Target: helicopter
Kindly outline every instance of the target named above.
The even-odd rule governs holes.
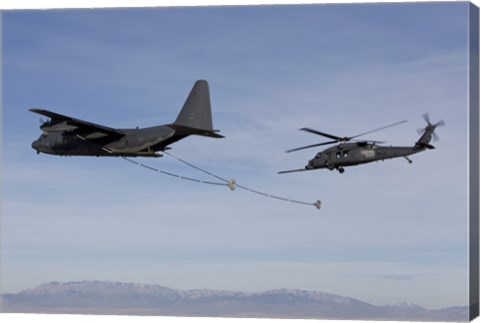
[[[349,137],[340,137],[308,128],[301,128],[300,130],[332,139],[331,141],[301,147],[292,149],[285,151],[288,153],[314,147],[333,144],[337,144],[318,153],[308,163],[304,168],[277,172],[281,174],[322,169],[336,170],[340,173],[344,173],[346,167],[359,165],[373,162],[381,160],[403,157],[410,163],[413,161],[407,156],[436,148],[430,144],[430,140],[438,141],[439,139],[435,133],[435,129],[440,126],[445,126],[445,122],[442,120],[434,124],[430,120],[429,113],[424,113],[423,117],[428,126],[418,130],[420,137],[413,146],[381,146],[376,144],[383,141],[359,140],[351,140],[353,139],[407,122],[407,120],[400,121],[392,124],[357,135]]]

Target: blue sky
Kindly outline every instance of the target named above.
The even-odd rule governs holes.
[[[207,288],[255,291],[277,288],[296,288],[331,292],[377,304],[410,301],[432,308],[467,304],[467,155],[467,3],[426,3],[422,4],[393,4],[82,10],[3,12],[2,292],[13,292],[45,282],[92,279],[155,283],[180,289]],[[288,203],[222,187],[201,185],[163,176],[114,158],[66,158],[36,154],[29,145],[39,136],[39,117],[26,110],[38,107],[113,127],[142,127],[173,122],[196,79],[208,79],[210,86],[214,124],[227,138],[220,140],[193,136],[173,145],[172,153],[226,178],[235,178],[240,184],[277,195],[304,201],[322,200],[322,209]],[[325,170],[277,176],[279,170],[302,167],[317,152],[316,148],[286,155],[286,149],[319,142],[323,139],[297,131],[304,126],[347,137],[408,118],[409,122],[371,136],[392,145],[413,145],[424,122],[421,115],[428,111],[434,121],[444,119],[448,126],[438,129],[437,149],[413,156],[411,165],[400,159],[346,169],[345,175]],[[167,156],[143,162],[163,170],[211,180]]]

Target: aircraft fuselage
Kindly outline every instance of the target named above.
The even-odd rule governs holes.
[[[349,143],[335,146],[318,153],[313,159],[308,162],[307,169],[327,168],[331,170],[343,167],[364,164],[376,161],[408,156],[425,150],[427,148],[414,146],[412,147],[396,147],[380,146],[373,144]]]
[[[42,109],[29,109],[33,112],[51,118],[40,126],[42,134],[37,140],[32,143],[32,148],[39,153],[66,156],[106,156],[155,157],[163,156],[155,152],[167,150],[167,146],[190,135],[196,135],[214,138],[224,138],[213,127],[211,112],[209,89],[207,81],[203,80],[197,80],[194,85],[186,101],[176,119],[173,123],[144,128],[122,129],[116,129],[71,117]]]
[[[135,129],[115,129],[120,133],[125,135],[118,140],[108,143],[103,142],[101,137],[95,137],[98,135],[92,134],[85,137],[70,131],[52,132],[44,132],[37,140],[32,143],[32,148],[40,152],[48,154],[66,156],[131,156],[154,157],[162,156],[154,152],[164,150],[166,146],[185,137],[185,135],[180,134],[168,126],[156,126],[147,128]]]

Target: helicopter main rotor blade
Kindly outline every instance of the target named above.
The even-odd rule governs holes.
[[[407,119],[402,121],[398,122],[379,128],[351,137],[340,137],[309,128],[301,128],[300,130],[333,139],[333,141],[326,142],[312,145],[305,146],[285,151],[288,153],[295,151],[324,145],[333,144],[340,142],[347,142],[355,138],[374,132],[381,130],[401,124],[407,122]],[[363,140],[359,142],[384,143],[381,141]]]
[[[335,141],[326,142],[317,144],[310,145],[297,148],[292,149],[285,151],[288,153],[292,152],[309,148],[325,145],[336,143],[337,143],[336,139]]]
[[[339,137],[329,134],[318,131],[313,129],[307,128],[301,128],[300,130],[315,134],[339,141],[343,140],[343,138]]]
[[[352,137],[349,137],[346,139],[350,140],[354,138],[355,138],[371,133],[381,130],[398,125],[404,123],[408,122],[408,120],[402,120],[404,121],[397,122],[386,126],[369,131]]]
[[[435,124],[436,127],[441,126],[445,126],[446,125],[444,120],[441,120]]]
[[[428,125],[432,125],[431,124],[430,118],[428,113],[424,113],[422,116]]]
[[[353,142],[360,143],[368,143],[377,144],[381,144],[385,143],[385,141],[373,140],[353,140]]]

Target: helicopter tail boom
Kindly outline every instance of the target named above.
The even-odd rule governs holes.
[[[415,148],[430,149],[434,149],[436,148],[432,145],[428,143],[417,142],[414,147]]]

